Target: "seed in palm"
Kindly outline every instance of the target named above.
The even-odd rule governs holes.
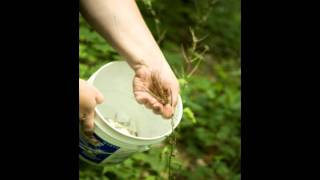
[[[160,76],[158,72],[152,72],[151,77],[151,83],[149,87],[149,93],[155,98],[163,105],[167,105],[167,104],[171,105],[172,104],[171,97],[171,90],[169,90],[163,87],[163,86],[161,83]]]

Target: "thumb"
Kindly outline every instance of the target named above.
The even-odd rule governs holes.
[[[97,104],[100,104],[104,102],[104,97],[100,91],[96,89],[95,88],[96,94],[96,95],[95,99]]]
[[[162,112],[163,117],[168,118],[168,119],[172,117],[173,113],[173,109],[171,105],[167,104],[163,107]]]

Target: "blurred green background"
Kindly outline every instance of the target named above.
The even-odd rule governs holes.
[[[229,180],[240,180],[240,120],[241,100],[240,91],[241,83],[240,78],[241,74],[240,63],[240,27],[241,21],[239,0],[137,0],[138,4],[143,16],[171,66],[179,79],[184,107],[184,116],[175,133],[177,140],[174,150],[175,156],[171,165],[175,179],[191,179],[200,180],[204,179]],[[80,180],[135,179],[144,179],[148,180],[167,179],[168,163],[168,142],[164,142],[162,147],[152,149],[144,153],[138,153],[120,164],[101,167],[95,167],[80,162]],[[122,59],[114,49],[104,40],[80,17],[79,22],[80,33],[79,35],[80,77],[86,79],[103,64],[113,61]]]

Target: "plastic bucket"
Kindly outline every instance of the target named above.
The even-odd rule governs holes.
[[[81,159],[91,164],[97,165],[113,163],[118,163],[124,160],[136,152],[141,152],[149,149],[153,145],[158,144],[173,132],[172,131],[171,120],[164,119],[159,115],[154,114],[153,112],[142,105],[136,102],[133,92],[132,84],[134,73],[126,61],[116,61],[104,65],[89,78],[88,82],[98,89],[104,96],[105,102],[97,106],[95,110],[96,114],[95,119],[94,137],[96,138],[98,143],[94,144],[87,140],[80,130],[79,155]],[[108,118],[113,118],[120,114],[128,117],[135,122],[136,129],[139,135],[135,136],[124,133],[113,127],[108,120]],[[181,120],[183,111],[183,107],[180,95],[179,97],[177,105],[174,116],[173,115],[174,128],[177,127]]]

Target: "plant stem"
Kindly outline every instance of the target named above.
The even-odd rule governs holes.
[[[173,156],[173,153],[175,141],[175,136],[173,131],[174,127],[174,122],[172,117],[171,119],[171,126],[172,130],[171,134],[169,138],[170,150],[168,161],[168,180],[171,180],[172,175],[171,174],[171,160]]]

